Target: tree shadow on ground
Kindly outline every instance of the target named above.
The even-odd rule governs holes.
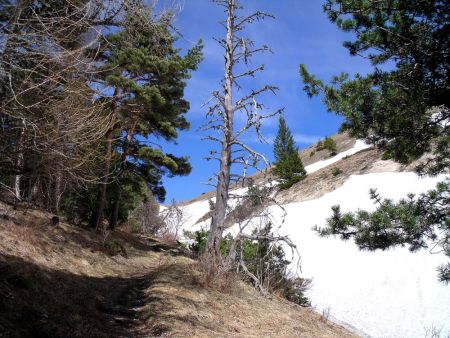
[[[75,274],[62,270],[52,270],[14,256],[0,255],[0,337],[67,337],[135,337],[139,335],[137,330],[141,319],[139,309],[146,301],[145,291],[151,283],[153,273],[142,274],[126,278],[110,277],[98,278]]]

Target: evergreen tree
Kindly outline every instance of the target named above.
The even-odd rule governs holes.
[[[342,128],[349,131],[352,136],[366,138],[389,153],[391,157],[403,163],[407,163],[434,149],[433,144],[438,144],[436,161],[430,161],[424,171],[434,173],[450,166],[450,123],[450,77],[450,39],[449,35],[450,5],[448,1],[435,0],[427,1],[402,0],[364,1],[341,0],[328,0],[324,8],[331,21],[346,32],[354,32],[356,40],[343,43],[352,55],[363,55],[375,65],[373,72],[364,76],[357,73],[354,79],[350,79],[349,74],[341,74],[333,78],[329,86],[308,72],[303,64],[300,69],[301,75],[305,83],[305,90],[310,97],[323,92],[324,102],[329,111],[333,111],[346,118]],[[391,70],[384,70],[379,67],[388,62],[395,68]]]
[[[133,192],[145,197],[146,186],[152,190],[154,194],[160,201],[164,200],[165,192],[160,179],[165,172],[171,175],[187,175],[191,169],[187,158],[166,154],[158,148],[154,148],[147,143],[148,136],[161,137],[168,141],[176,139],[179,130],[187,129],[189,124],[183,115],[189,110],[189,103],[183,99],[185,82],[201,60],[200,43],[182,57],[173,45],[175,40],[170,30],[170,17],[161,19],[157,21],[152,19],[150,10],[142,2],[136,2],[128,11],[120,31],[106,36],[104,42],[108,47],[100,58],[104,63],[99,81],[113,88],[112,106],[115,122],[106,136],[105,156],[103,177],[105,181],[99,185],[97,201],[91,220],[91,226],[96,227],[100,224],[107,201],[107,183],[113,180],[114,184],[108,190],[111,206],[107,211],[110,213],[110,228],[114,228],[119,220],[127,215],[127,210],[120,210],[127,204],[122,201],[122,193],[126,193],[125,187],[130,185],[139,189],[128,190],[128,195]]]
[[[449,236],[450,220],[449,216],[450,212],[450,178],[445,181],[439,183],[435,189],[417,196],[411,195],[397,202],[387,199],[382,199],[374,189],[370,191],[371,198],[378,206],[374,212],[362,211],[342,213],[339,206],[332,207],[333,214],[328,220],[328,228],[315,228],[321,236],[339,235],[344,241],[353,238],[360,249],[369,250],[385,250],[395,245],[407,245],[412,252],[431,246],[440,245],[446,255],[450,257],[450,240]],[[437,267],[440,281],[448,283],[450,279],[450,264]]]
[[[274,164],[273,173],[281,180],[280,189],[286,189],[305,178],[307,174],[301,159],[298,153],[298,149],[295,145],[293,135],[287,126],[284,118],[280,116],[278,132],[274,144],[274,156],[276,161]]]
[[[161,181],[163,175],[186,175],[191,169],[187,158],[165,153],[157,144],[158,137],[170,142],[176,139],[178,130],[186,130],[190,126],[184,115],[189,109],[189,103],[183,98],[186,81],[201,59],[200,43],[183,55],[174,47],[175,37],[172,30],[170,13],[155,15],[154,8],[142,0],[123,0],[110,2],[81,0],[24,1],[6,0],[0,6],[0,141],[0,196],[4,190],[12,190],[17,200],[26,198],[29,204],[38,206],[58,214],[61,209],[71,220],[81,222],[90,217],[92,226],[97,227],[104,215],[110,216],[112,228],[152,192],[160,202],[164,199],[165,191]]]
[[[343,128],[353,136],[366,139],[385,151],[385,155],[402,163],[408,163],[431,151],[435,156],[417,167],[418,173],[433,175],[447,172],[450,168],[450,38],[449,30],[450,6],[449,1],[433,0],[420,1],[406,0],[371,0],[365,1],[343,0],[327,0],[324,9],[332,22],[345,31],[354,32],[356,40],[344,43],[352,55],[363,55],[374,64],[374,71],[366,76],[358,74],[351,80],[346,73],[335,77],[329,86],[309,73],[303,65],[299,68],[305,84],[305,90],[309,96],[324,93],[324,102],[329,110],[345,117]],[[412,196],[397,203],[372,195],[379,208],[373,213],[362,211],[342,215],[338,207],[334,207],[334,214],[328,223],[329,228],[320,230],[322,235],[339,234],[345,239],[354,238],[361,248],[371,250],[388,248],[397,245],[409,244],[412,251],[437,244],[450,258],[450,211],[449,204],[450,184],[448,180],[439,184],[436,189],[416,198]],[[450,264],[440,267],[439,279],[450,282]],[[382,70],[378,66],[388,62],[390,70]]]

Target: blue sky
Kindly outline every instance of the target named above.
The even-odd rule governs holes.
[[[292,0],[242,0],[245,7],[243,14],[259,10],[275,15],[276,20],[266,20],[249,26],[245,33],[258,44],[270,46],[273,52],[264,54],[253,60],[253,67],[263,63],[267,69],[254,80],[246,82],[241,91],[235,93],[236,98],[251,89],[256,89],[265,84],[275,85],[281,90],[275,95],[264,96],[264,103],[269,109],[285,108],[284,115],[299,147],[303,148],[313,143],[319,138],[336,133],[341,122],[340,118],[326,111],[319,98],[309,99],[302,90],[302,85],[298,70],[301,63],[306,64],[308,70],[319,78],[328,80],[332,76],[344,71],[351,74],[368,72],[370,68],[369,62],[363,58],[350,56],[348,52],[342,45],[344,41],[350,39],[350,35],[342,32],[329,22],[322,10],[322,1]],[[197,130],[205,121],[206,107],[202,107],[210,97],[213,90],[220,90],[220,81],[223,75],[223,52],[212,37],[223,37],[225,33],[224,28],[218,23],[226,17],[222,8],[207,0],[185,0],[178,3],[178,14],[174,24],[183,35],[176,44],[184,51],[193,46],[199,39],[203,39],[205,59],[189,81],[185,93],[186,100],[190,101],[191,107],[187,117],[191,124],[191,130],[180,133],[177,144],[163,144],[164,149],[177,155],[189,156],[194,171],[188,176],[184,177],[165,178],[164,182],[167,192],[166,203],[173,198],[180,201],[192,198],[213,188],[204,184],[218,169],[218,162],[208,162],[203,159],[214,145],[201,139],[203,135]],[[253,147],[265,153],[272,160],[272,144],[260,145],[250,135],[247,140]],[[277,132],[277,120],[273,119],[264,126],[265,134],[270,141]],[[167,0],[165,4],[173,6],[174,0]]]

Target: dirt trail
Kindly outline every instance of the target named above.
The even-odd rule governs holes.
[[[100,311],[108,315],[108,321],[107,325],[109,328],[105,331],[115,332],[116,337],[129,337],[131,333],[135,337],[139,337],[139,327],[142,326],[143,321],[139,309],[145,304],[144,300],[143,293],[149,286],[153,273],[136,276],[131,276],[127,279],[125,279],[114,286],[117,291],[111,294],[108,294],[104,301],[100,301],[97,306]]]

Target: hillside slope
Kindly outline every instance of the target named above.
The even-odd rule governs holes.
[[[180,255],[178,250],[154,240],[141,238],[119,231],[114,232],[107,239],[99,234],[63,223],[53,227],[50,220],[53,215],[24,208],[16,209],[0,202],[0,337],[238,337],[356,337],[343,328],[330,322],[325,318],[311,311],[277,298],[267,299],[248,286],[240,282],[233,292],[226,294],[203,288],[197,283],[197,273],[192,260]]]
[[[344,135],[335,136],[340,154],[332,157],[325,151],[317,152],[314,145],[304,150],[301,155],[307,165],[308,177],[277,196],[288,214],[278,231],[282,235],[288,235],[298,247],[302,264],[302,277],[313,279],[313,285],[308,295],[318,312],[329,311],[334,320],[373,337],[424,337],[440,330],[443,338],[450,334],[450,288],[437,281],[436,267],[446,262],[444,253],[422,251],[412,254],[405,247],[383,252],[360,252],[353,242],[344,242],[335,238],[320,238],[312,229],[315,225],[324,226],[334,204],[340,204],[343,211],[353,211],[358,209],[373,210],[374,206],[368,194],[370,188],[377,188],[381,196],[397,200],[411,192],[416,194],[433,188],[444,176],[432,178],[420,178],[411,172],[414,164],[406,167],[389,160],[383,162],[380,152]],[[192,202],[184,205],[183,210],[188,221],[185,228],[190,231],[208,227],[208,220],[204,215],[209,211],[209,201],[202,196]],[[281,220],[283,212],[278,206],[267,206],[273,218]],[[234,194],[245,194],[245,187],[233,191]],[[341,173],[333,176],[333,168],[339,168]],[[236,226],[231,226],[227,231],[236,233]],[[261,175],[255,176],[261,182],[265,182]]]

